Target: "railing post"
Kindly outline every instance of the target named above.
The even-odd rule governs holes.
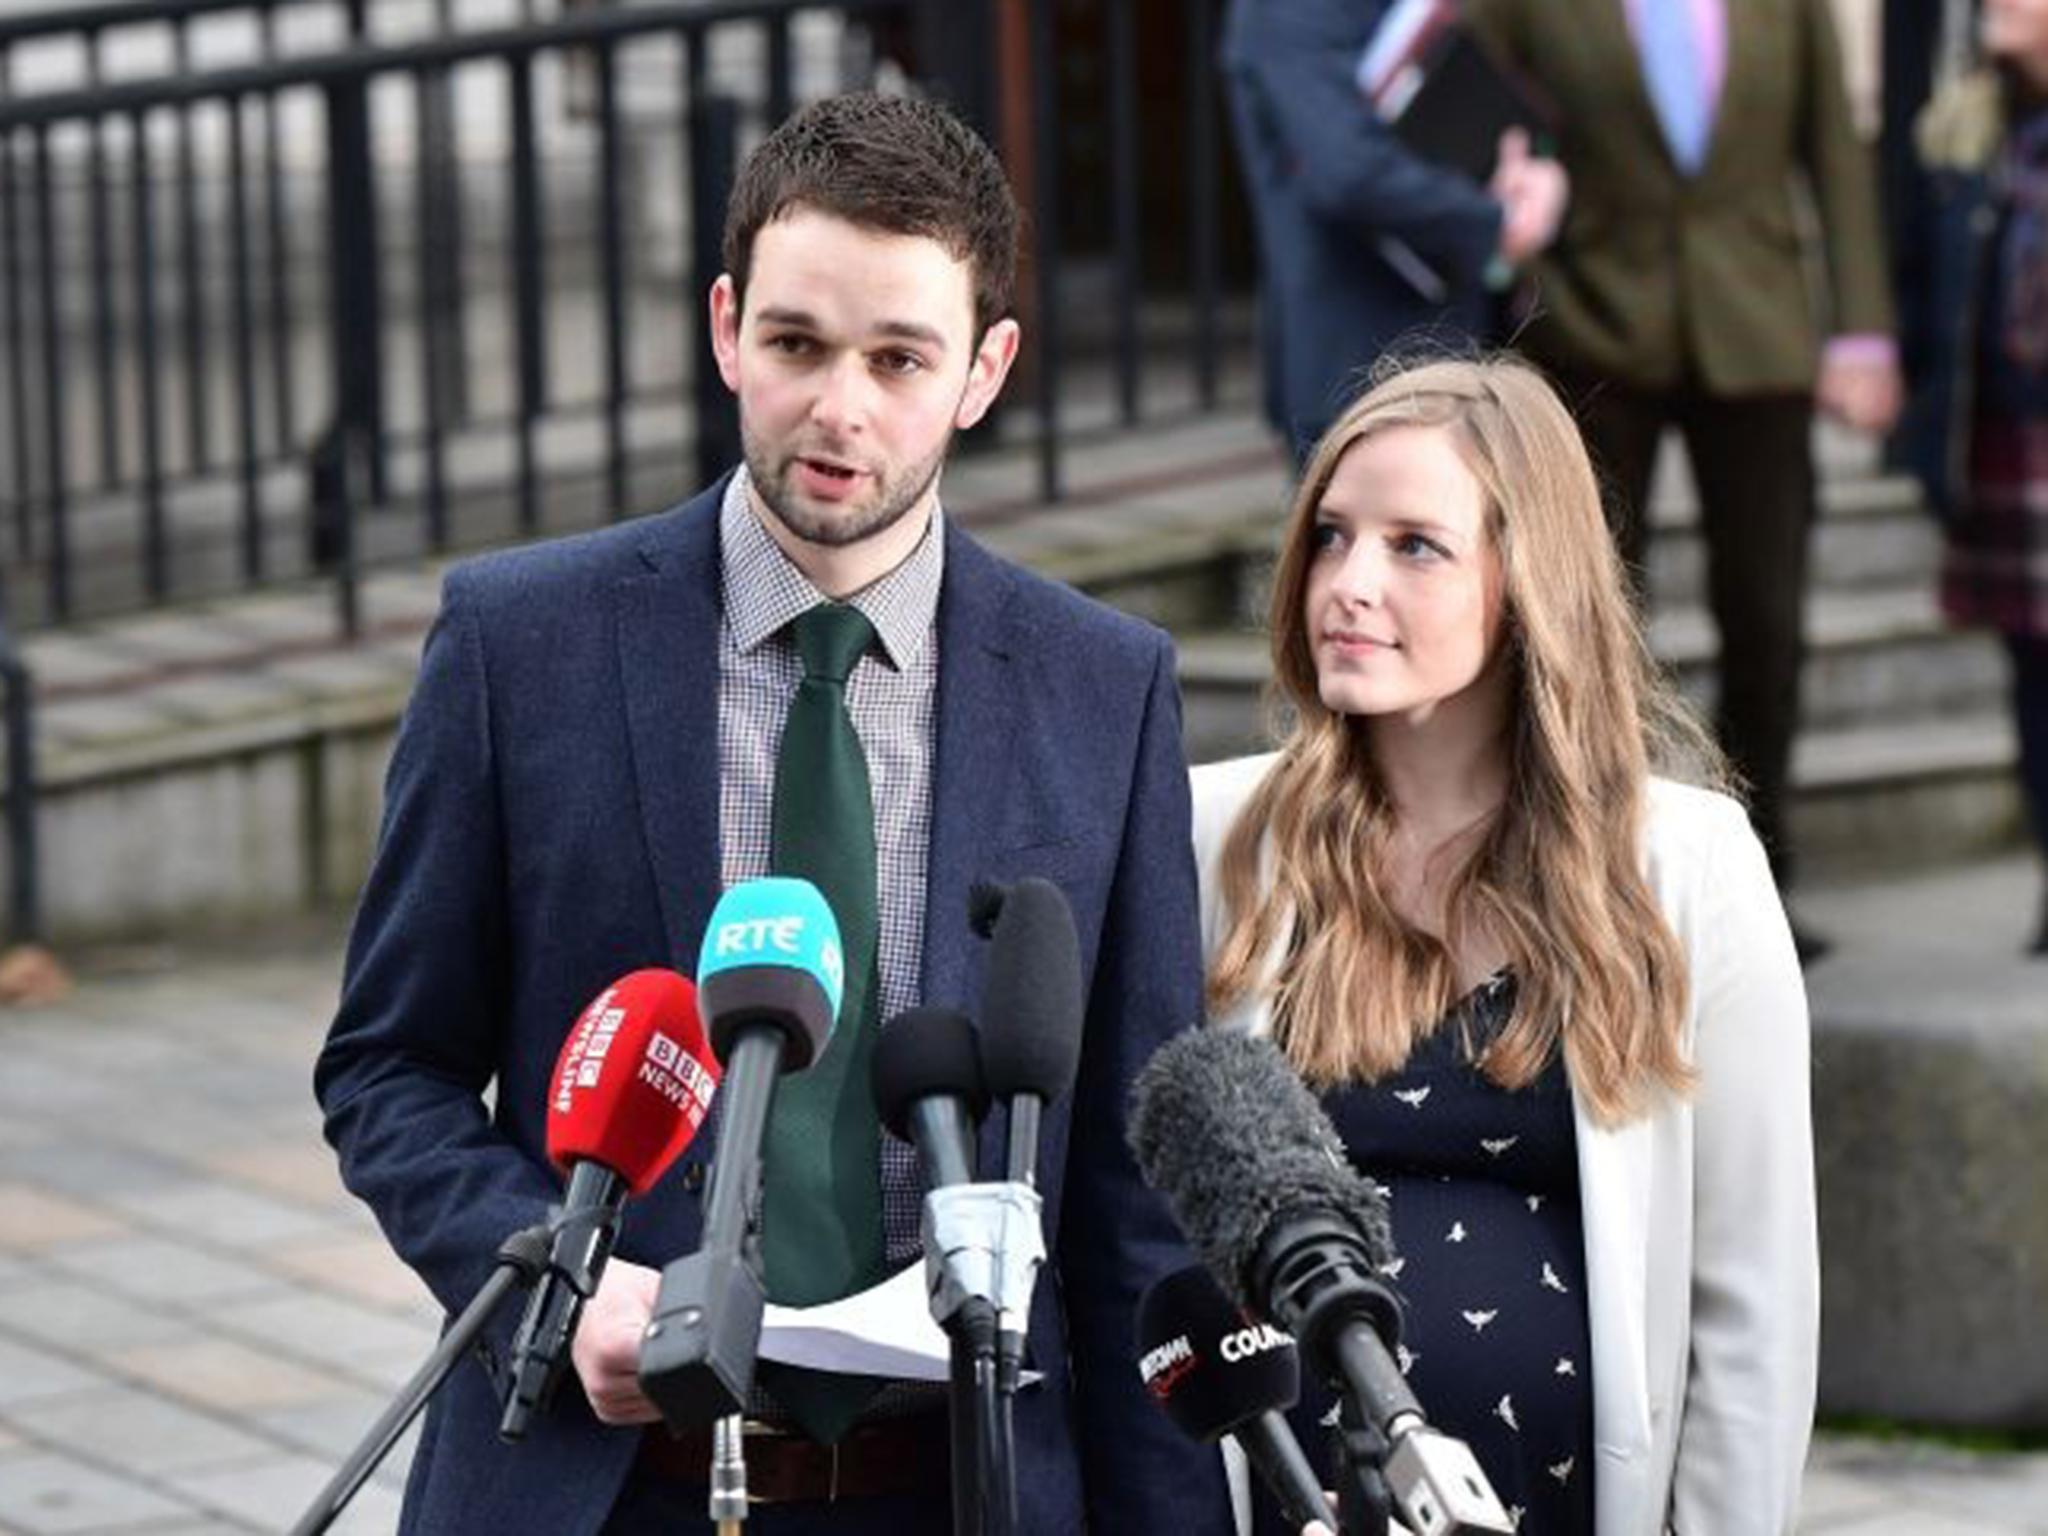
[[[1063,498],[1063,478],[1059,376],[1063,358],[1059,261],[1061,248],[1056,16],[1052,4],[1041,3],[1033,7],[1030,42],[1033,111],[1032,150],[1033,166],[1030,217],[1036,233],[1033,262],[1036,296],[1033,324],[1036,330],[1037,362],[1035,373],[1039,418],[1038,473],[1040,498],[1049,504]]]
[[[0,616],[0,684],[5,690],[5,735],[7,760],[6,825],[9,853],[9,946],[42,943],[43,935],[40,889],[33,720],[32,680]]]
[[[335,369],[335,421],[331,430],[344,439],[353,431],[367,440],[369,499],[381,502],[385,496],[382,384],[382,315],[377,207],[366,77],[354,75],[327,85],[328,254],[331,334]]]
[[[689,113],[690,217],[692,246],[690,307],[700,317],[706,315],[706,294],[723,267],[721,248],[725,209],[734,180],[738,146],[738,106],[731,97],[713,92],[698,92],[691,100]],[[706,321],[701,318],[702,338],[693,372],[698,483],[711,483],[735,464],[741,455],[737,406],[719,374]]]
[[[328,557],[336,582],[337,614],[341,632],[351,642],[361,635],[360,566],[358,542],[358,513],[369,493],[373,470],[373,448],[369,434],[360,427],[343,424],[318,452],[328,456],[315,475],[315,517],[317,526],[325,530]]]
[[[926,81],[954,110],[992,144],[1000,141],[995,60],[994,0],[917,0],[914,17],[915,48]]]

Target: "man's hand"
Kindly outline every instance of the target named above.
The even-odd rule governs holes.
[[[1825,350],[1816,388],[1816,400],[1821,410],[1856,431],[1880,434],[1891,430],[1902,408],[1903,386],[1896,359],[1881,348],[1874,354],[1861,350],[1848,350],[1831,346]]]
[[[1496,167],[1488,189],[1503,207],[1499,257],[1511,266],[1520,266],[1549,246],[1555,236],[1569,200],[1569,178],[1559,161],[1531,156],[1527,132],[1513,127],[1502,133]]]
[[[594,1296],[586,1303],[571,1346],[572,1362],[597,1419],[609,1425],[630,1425],[657,1422],[661,1413],[639,1388],[637,1373],[642,1340],[659,1290],[660,1271],[614,1258],[608,1262]]]

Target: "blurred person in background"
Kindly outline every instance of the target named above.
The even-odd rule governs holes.
[[[1273,674],[1295,723],[1275,753],[1203,766],[1191,775],[1210,1025],[1272,1036],[1322,1099],[1357,1169],[1386,1187],[1397,1262],[1384,1272],[1406,1301],[1400,1364],[1435,1427],[1467,1441],[1524,1536],[1775,1536],[1792,1528],[1815,1398],[1818,1283],[1805,987],[1764,853],[1738,802],[1718,792],[1718,752],[1648,658],[1579,433],[1554,392],[1525,363],[1442,361],[1388,377],[1344,413],[1311,455],[1282,544],[1270,612]],[[1293,1423],[1305,1450],[1327,1454],[1321,1389],[1307,1383]],[[1284,1529],[1263,1504],[1260,1536]]]
[[[1920,173],[1909,185],[1899,220],[1903,235],[1897,255],[1903,349],[1913,397],[1899,437],[1902,454],[1927,487],[1946,533],[1940,597],[1952,622],[1998,630],[2009,652],[2021,780],[2037,846],[2048,855],[2048,0],[1985,0],[1974,23],[1965,4],[1948,7],[1951,35],[1976,36],[1976,61],[1943,82],[1915,123],[1914,144]],[[2048,957],[2048,888],[2028,952]]]
[[[1809,537],[1816,504],[1810,433],[1815,405],[1858,431],[1885,432],[1896,418],[1901,394],[1870,157],[1853,127],[1829,0],[1466,0],[1467,22],[1550,97],[1573,201],[1556,242],[1533,269],[1533,316],[1519,343],[1561,382],[1608,487],[1622,555],[1645,592],[1649,501],[1656,450],[1667,425],[1682,432],[1699,494],[1709,604],[1719,636],[1719,739],[1750,792],[1752,816],[1783,886],[1792,875],[1787,810],[1790,757],[1798,720]],[[1794,194],[1803,178],[1819,220],[1822,262],[1810,262]],[[1803,956],[1820,953],[1823,941],[1800,934]],[[1826,274],[1824,303],[1815,302],[1815,267]]]
[[[1262,266],[1261,335],[1265,413],[1302,459],[1390,342],[1425,331],[1450,345],[1489,337],[1496,308],[1513,275],[1552,240],[1568,198],[1568,183],[1556,161],[1532,156],[1524,133],[1505,133],[1491,180],[1485,184],[1414,154],[1378,117],[1358,82],[1360,61],[1389,10],[1388,0],[1232,0],[1221,50],[1243,176],[1253,206]]]

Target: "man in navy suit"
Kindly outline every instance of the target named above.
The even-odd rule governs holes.
[[[1077,1084],[1045,1117],[1039,1165],[1052,1274],[1036,1289],[1028,1352],[1042,1377],[1015,1405],[1022,1530],[1220,1532],[1229,1514],[1215,1454],[1182,1441],[1141,1393],[1131,1350],[1134,1302],[1148,1282],[1186,1259],[1165,1210],[1142,1186],[1121,1138],[1128,1083],[1155,1047],[1200,1014],[1197,916],[1173,658],[1165,635],[996,559],[941,516],[938,481],[952,434],[980,419],[1000,391],[1019,344],[1010,306],[1018,216],[995,158],[973,133],[931,104],[853,95],[809,107],[766,139],[742,171],[728,216],[725,273],[708,296],[717,363],[740,403],[745,465],[670,513],[455,568],[392,759],[382,835],[351,940],[340,1005],[315,1078],[347,1184],[373,1207],[393,1245],[452,1312],[477,1293],[506,1234],[542,1219],[560,1187],[544,1161],[544,1088],[563,1036],[586,999],[623,972],[653,963],[689,969],[721,889],[766,871],[776,743],[802,668],[791,626],[820,604],[851,604],[874,629],[844,688],[874,785],[880,1018],[916,1000],[972,1007],[979,996],[983,948],[964,920],[972,884],[1039,874],[1064,889],[1080,934],[1089,996]],[[679,1165],[626,1213],[618,1247],[574,1342],[577,1379],[516,1447],[494,1436],[508,1320],[435,1401],[412,1465],[404,1532],[639,1536],[707,1529],[704,1449],[655,1430],[633,1368],[662,1265],[697,1246],[711,1126]],[[943,1394],[898,1385],[831,1447],[815,1444],[765,1400],[748,1432],[751,1522],[762,1534],[948,1530]],[[910,1151],[885,1139],[878,1172],[889,1261],[915,1257],[918,1190]],[[991,1169],[1004,1125],[993,1115],[982,1148]]]
[[[1563,211],[1568,186],[1555,161],[1532,157],[1519,130],[1505,136],[1488,185],[1416,156],[1378,117],[1357,80],[1360,62],[1393,0],[1232,0],[1220,52],[1263,266],[1261,330],[1266,415],[1302,457],[1361,385],[1380,354],[1402,342],[1461,348],[1490,338],[1493,307],[1517,268],[1549,243]]]

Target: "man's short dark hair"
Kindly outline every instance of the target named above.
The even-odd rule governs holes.
[[[862,92],[829,97],[801,109],[775,129],[746,159],[729,200],[722,256],[743,304],[755,238],[765,225],[800,205],[870,230],[931,238],[969,266],[977,338],[1012,308],[1020,214],[1001,166],[986,142],[946,108],[927,100]]]

